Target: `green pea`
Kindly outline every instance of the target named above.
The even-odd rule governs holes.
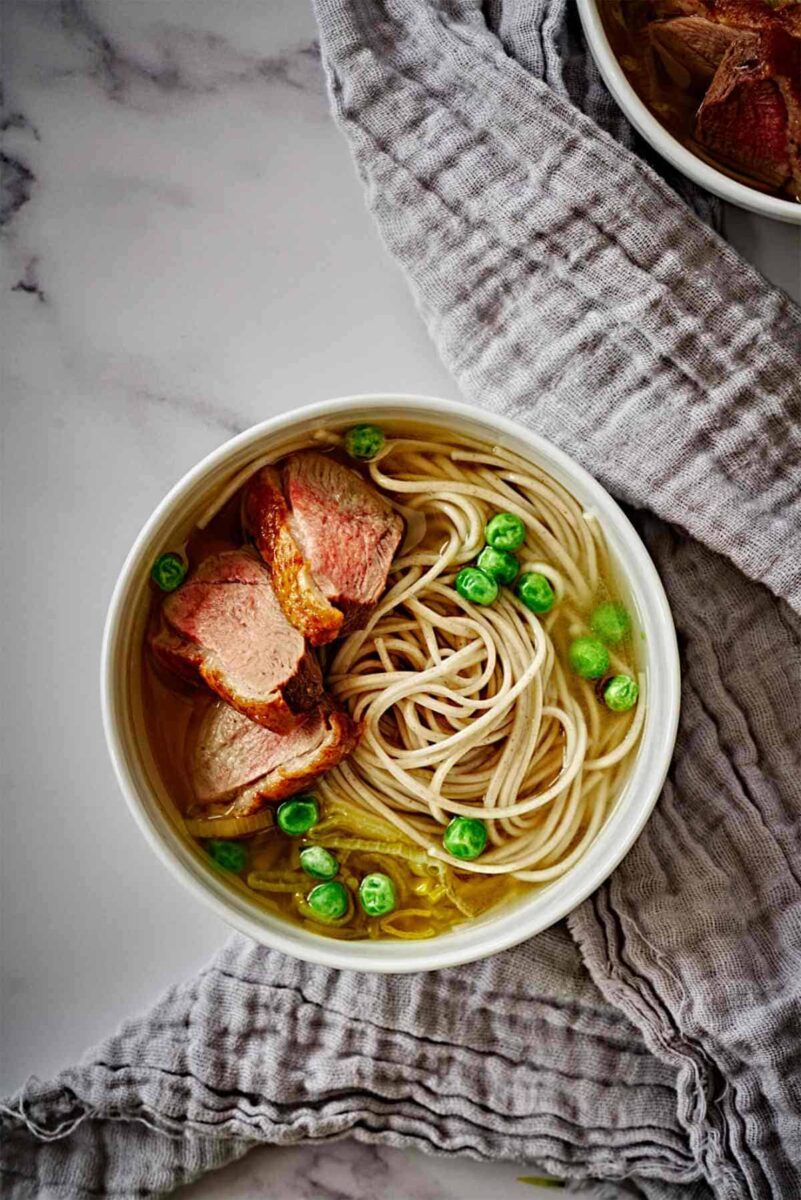
[[[630,710],[637,702],[639,694],[639,686],[635,679],[627,675],[615,675],[604,685],[603,692],[604,703],[613,712],[624,712]]]
[[[501,585],[510,585],[516,578],[519,568],[518,562],[514,554],[486,545],[478,557],[477,567]]]
[[[570,645],[568,656],[570,665],[573,671],[580,676],[587,679],[594,679],[603,676],[609,668],[609,655],[605,646],[596,638],[588,636],[582,636],[574,640]]]
[[[319,809],[316,799],[310,795],[300,795],[292,798],[282,803],[278,808],[276,816],[278,826],[282,831],[290,836],[299,836],[307,832],[319,821]]]
[[[339,866],[337,859],[324,846],[312,845],[304,848],[300,851],[299,857],[300,865],[304,872],[313,878],[324,880],[331,880],[336,876]]]
[[[628,612],[624,605],[616,602],[607,602],[600,605],[592,612],[589,623],[592,630],[601,640],[609,645],[615,645],[622,641],[630,632],[631,624]]]
[[[553,607],[556,597],[552,586],[546,576],[538,572],[526,572],[519,579],[516,590],[518,596],[522,603],[531,611],[542,614],[547,612]]]
[[[247,850],[240,842],[215,839],[209,839],[206,843],[206,848],[210,856],[216,865],[227,871],[239,874],[244,868],[247,861]]]
[[[383,916],[392,912],[396,906],[396,892],[394,884],[391,878],[385,874],[378,872],[365,876],[359,886],[359,899],[364,912],[369,916]]]
[[[485,528],[486,541],[495,549],[509,552],[517,550],[523,545],[526,535],[525,525],[519,517],[511,513],[506,512],[496,514],[489,522]]]
[[[454,857],[459,859],[470,860],[477,858],[484,850],[487,844],[488,836],[485,823],[481,819],[458,816],[451,820],[445,830],[443,837],[443,845],[446,851]]]
[[[498,583],[482,570],[476,567],[465,567],[460,570],[455,579],[455,587],[458,593],[465,599],[480,605],[489,605],[495,602],[499,593]]]
[[[181,556],[173,552],[167,552],[158,557],[151,568],[151,577],[162,591],[171,592],[180,586],[187,574],[187,565]]]
[[[351,457],[360,460],[369,460],[374,458],[383,447],[385,439],[384,433],[379,427],[369,424],[363,424],[350,428],[345,437],[345,448]]]
[[[321,921],[334,921],[340,919],[347,913],[349,905],[349,899],[347,890],[343,884],[337,881],[319,883],[308,893],[306,900],[309,907]]]

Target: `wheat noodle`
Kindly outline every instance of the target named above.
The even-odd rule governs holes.
[[[332,695],[365,725],[363,739],[351,757],[318,782],[321,800],[374,812],[435,859],[463,873],[509,876],[539,884],[558,878],[580,858],[599,831],[625,779],[642,730],[646,710],[645,679],[640,675],[640,701],[632,713],[612,715],[602,706],[592,684],[574,677],[563,664],[568,639],[587,630],[587,615],[611,569],[599,521],[551,477],[503,447],[488,448],[466,437],[392,437],[368,469],[375,485],[394,502],[425,517],[425,535],[395,560],[386,593],[366,627],[335,646],[326,679]],[[515,512],[526,525],[527,538],[518,555],[522,569],[542,572],[553,586],[558,602],[546,616],[536,616],[506,587],[493,607],[481,607],[464,600],[453,587],[457,571],[481,552],[486,521],[497,511]],[[442,848],[443,825],[458,814],[485,819],[489,834],[488,850],[475,861],[454,860]],[[624,650],[611,655],[613,669],[632,671]],[[338,446],[338,435],[327,432],[317,438]]]

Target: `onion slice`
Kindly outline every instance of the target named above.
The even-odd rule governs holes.
[[[213,837],[228,839],[246,836],[270,828],[273,824],[273,817],[271,811],[263,810],[248,816],[237,817],[233,816],[220,816],[185,819],[185,829],[192,837],[207,838]]]

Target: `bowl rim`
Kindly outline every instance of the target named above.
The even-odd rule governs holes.
[[[652,147],[688,178],[724,200],[751,212],[790,224],[801,224],[801,204],[762,193],[731,178],[708,164],[681,144],[646,107],[627,78],[610,43],[600,15],[597,0],[577,0],[580,17],[587,41],[606,86],[630,122]]]
[[[680,705],[680,666],[673,619],[659,575],[634,527],[608,492],[575,460],[523,424],[465,403],[421,395],[373,393],[336,398],[298,407],[254,425],[213,450],[178,480],[143,525],[123,563],[109,604],[102,644],[100,671],[101,710],[105,737],[116,776],[132,816],[150,845],[176,878],[227,923],[261,944],[327,967],[397,974],[445,968],[479,960],[527,940],[573,911],[613,872],[634,843],[654,807],[670,765],[678,724]],[[135,770],[126,741],[119,680],[125,647],[122,637],[128,603],[147,577],[145,553],[154,536],[205,477],[247,447],[257,454],[261,444],[303,422],[364,415],[394,407],[400,414],[440,424],[453,420],[483,426],[484,437],[496,432],[544,466],[602,517],[605,535],[626,576],[633,595],[648,599],[639,616],[652,627],[645,644],[650,683],[652,658],[662,672],[658,691],[651,687],[648,713],[635,765],[613,809],[585,855],[563,877],[493,917],[480,918],[439,937],[417,941],[339,941],[309,932],[267,912],[213,875],[179,835],[140,772]],[[652,763],[643,765],[645,746],[651,747]]]

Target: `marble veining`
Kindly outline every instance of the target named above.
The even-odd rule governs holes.
[[[31,192],[35,177],[22,161],[2,153],[0,160],[3,169],[2,184],[2,203],[0,203],[0,227],[8,223],[30,198]],[[17,129],[26,128],[28,124],[20,114],[13,114],[4,125],[4,130],[11,128]]]
[[[247,53],[218,33],[177,24],[172,21],[169,6],[164,9],[166,18],[148,22],[147,39],[124,37],[112,21],[102,19],[82,0],[62,0],[57,13],[67,35],[83,44],[91,54],[91,62],[85,73],[95,79],[110,99],[119,103],[140,104],[149,85],[163,93],[183,93],[191,95],[213,92],[234,85],[253,82],[276,83],[301,90],[319,87],[319,72],[315,68],[320,56],[316,39],[273,55],[264,56]]]
[[[11,288],[11,292],[23,292],[29,295],[35,296],[40,303],[45,303],[47,298],[39,282],[38,269],[38,259],[36,255],[32,255],[25,261],[21,276]]]
[[[274,53],[260,53],[251,45],[240,44],[213,28],[196,28],[193,20],[218,16],[205,4],[174,3],[158,7],[146,0],[123,7],[80,0],[25,0],[9,6],[8,25],[35,72],[37,85],[51,93],[73,80],[91,81],[107,101],[143,115],[176,114],[195,98],[256,89],[265,93],[274,87],[313,94],[325,108],[325,89],[316,37],[305,36]],[[41,142],[40,131],[13,95],[3,105],[2,200],[0,204],[0,228],[7,226],[30,199],[38,180],[30,141]],[[119,180],[120,189],[149,191],[156,200],[180,208],[192,205],[192,191],[167,179],[131,178],[127,171]],[[26,259],[17,286],[43,302],[47,296],[39,281],[38,255]],[[110,196],[114,193],[114,180],[105,179],[105,187]]]
[[[200,969],[228,931],[166,872],[129,819],[108,762],[100,724],[97,673],[104,613],[120,565],[143,521],[181,474],[222,441],[256,421],[324,397],[371,391],[412,391],[452,397],[457,391],[436,357],[404,282],[378,239],[344,143],[330,119],[310,6],[295,0],[4,0],[3,29],[2,195],[0,199],[3,459],[4,626],[2,758],[4,769],[2,1041],[0,1091],[9,1093],[31,1072],[46,1078],[176,981]],[[538,1192],[517,1179],[537,1169],[435,1157],[382,1146],[343,1143],[261,1150],[184,1191],[187,1199],[358,1200],[369,1193],[390,1200],[525,1200]],[[766,272],[798,296],[800,232],[729,210],[729,234]]]
[[[149,405],[174,412],[176,421],[188,415],[210,428],[218,428],[228,435],[233,436],[244,431],[250,423],[244,421],[233,411],[220,404],[213,404],[193,395],[159,394],[151,392],[144,388],[138,388],[135,394],[136,401],[143,406]]]

